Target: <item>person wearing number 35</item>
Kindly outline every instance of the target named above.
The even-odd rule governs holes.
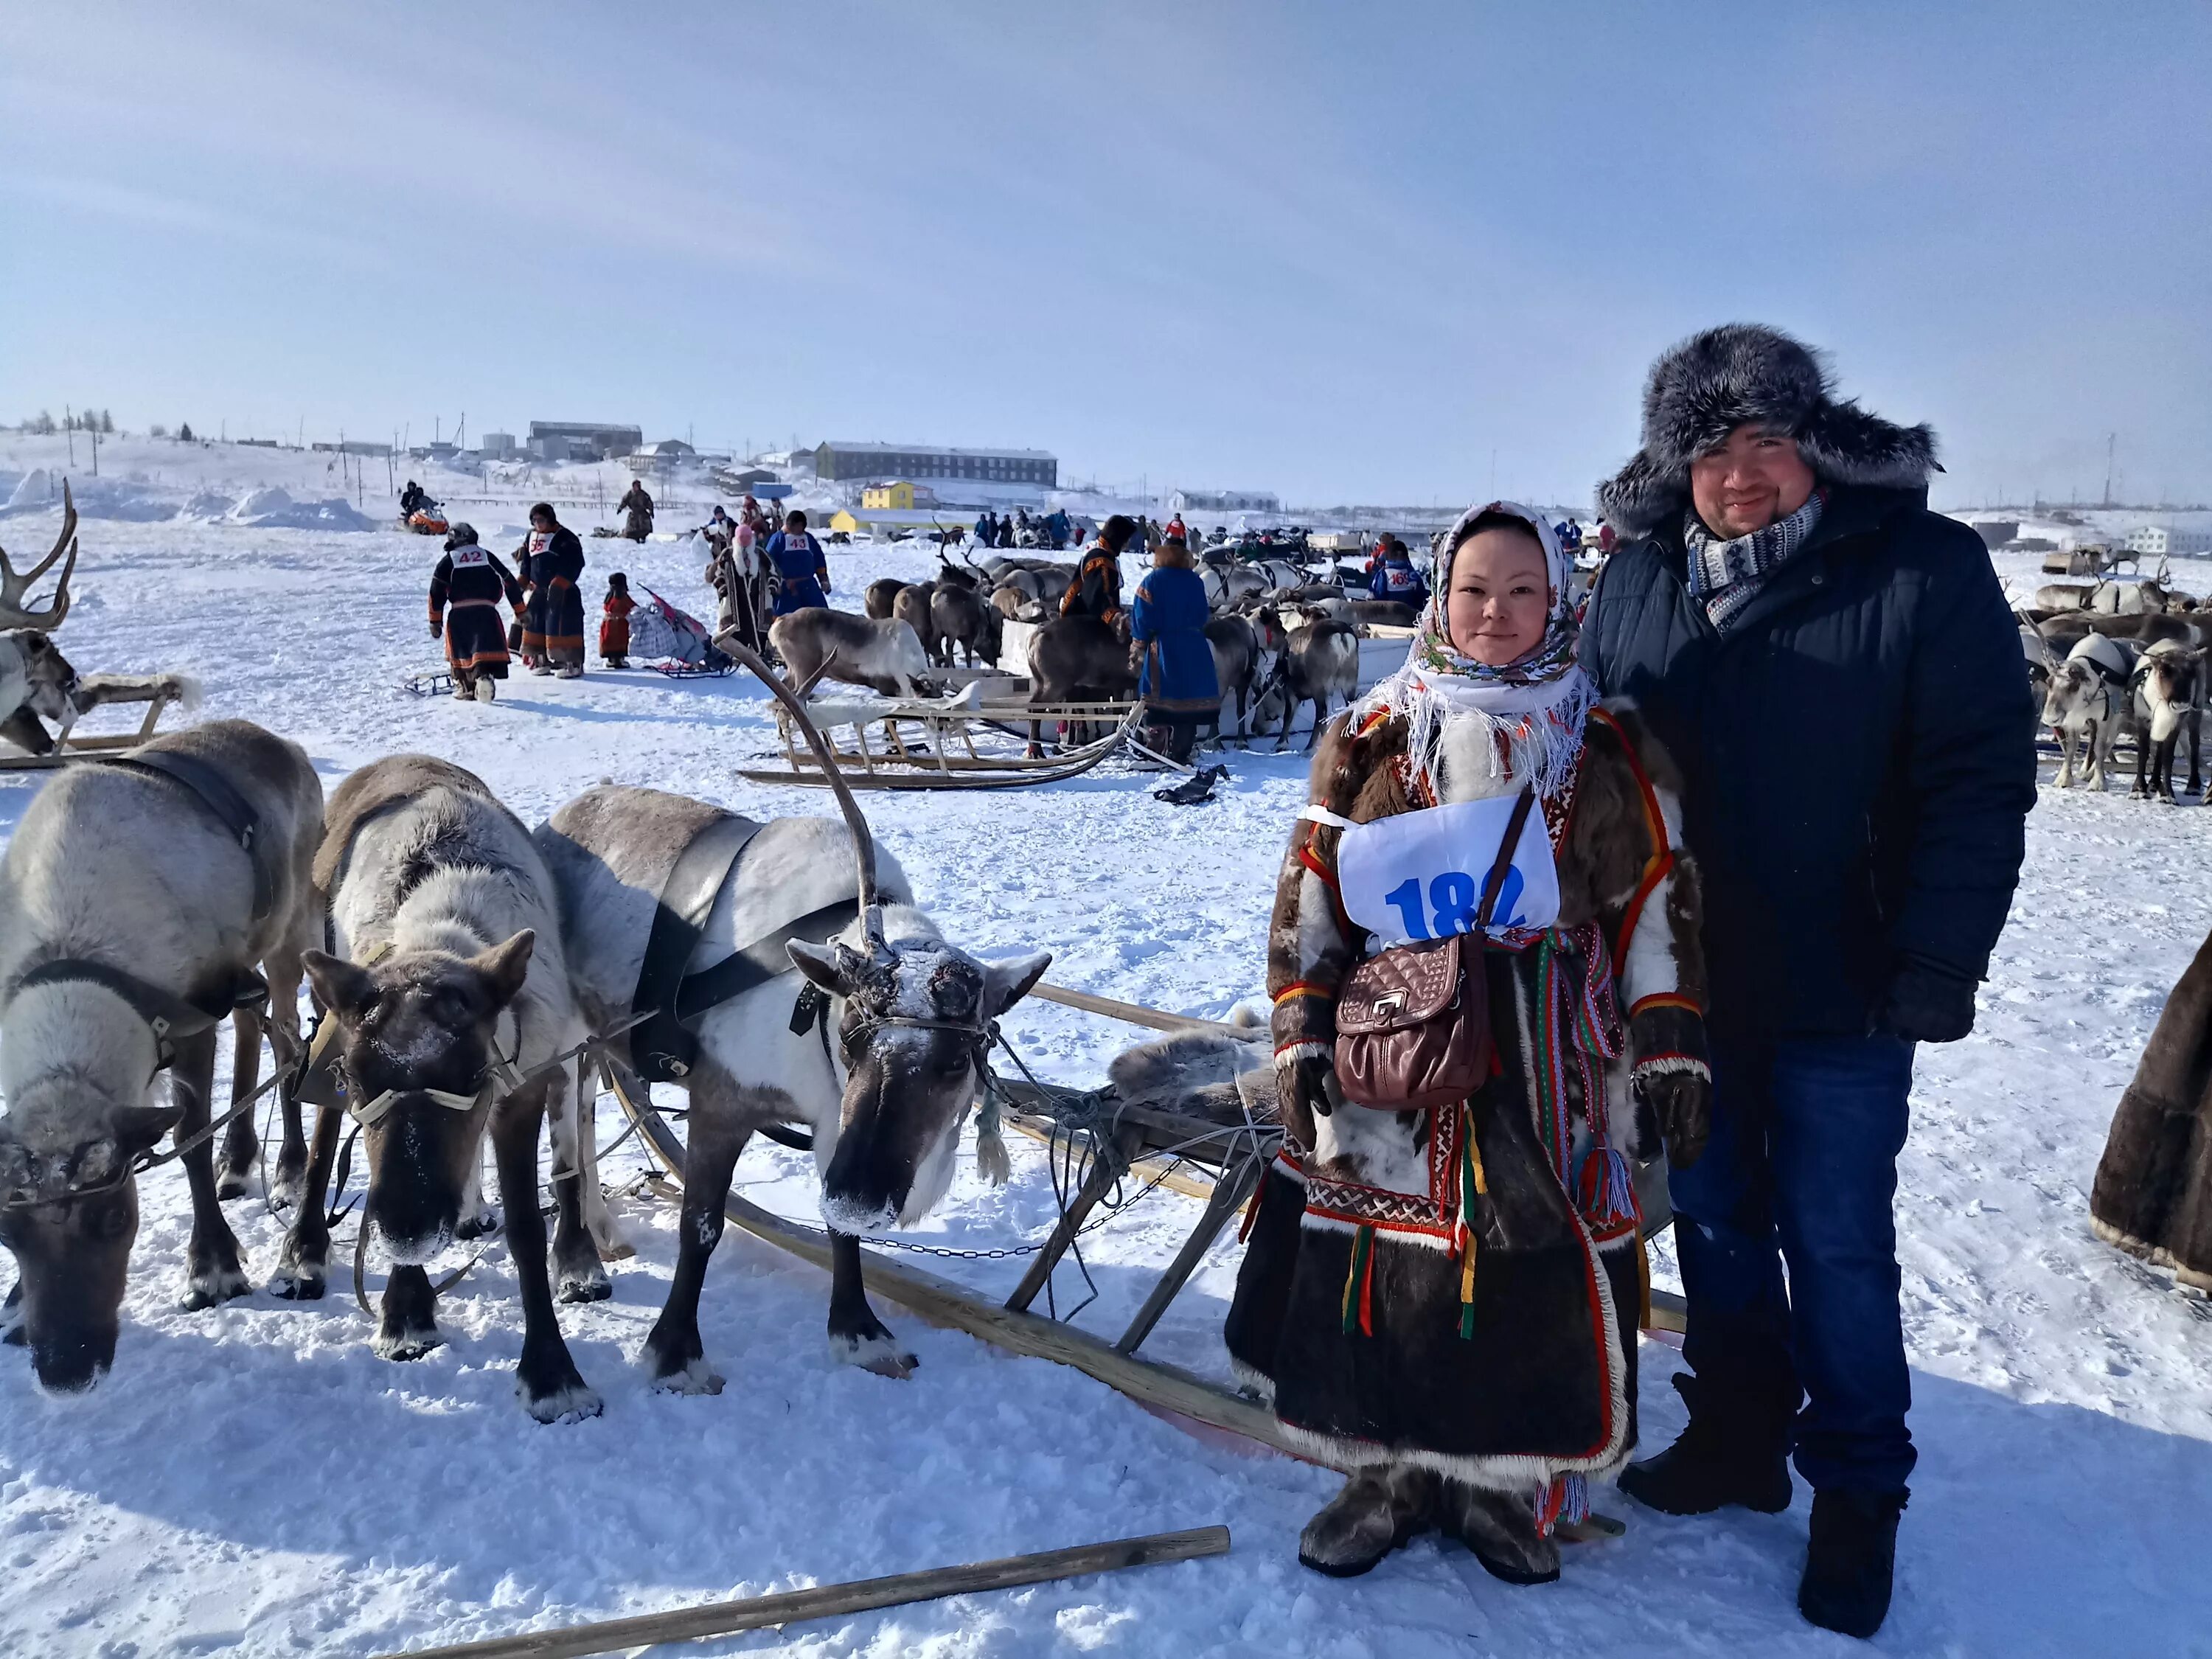
[[[1289,1437],[1354,1474],[1302,1534],[1301,1561],[1340,1577],[1366,1571],[1413,1535],[1433,1528],[1462,1540],[1492,1575],[1519,1584],[1559,1577],[1555,1527],[1585,1516],[1587,1482],[1614,1474],[1636,1443],[1635,1346],[1644,1281],[1631,1159],[1696,1161],[1710,1115],[1697,872],[1680,839],[1675,770],[1628,703],[1601,706],[1579,665],[1569,562],[1541,516],[1513,502],[1490,502],[1465,513],[1452,530],[1408,660],[1328,730],[1281,871],[1270,933],[1268,975],[1285,1145],[1262,1185],[1225,1334],[1241,1381],[1269,1399]]]

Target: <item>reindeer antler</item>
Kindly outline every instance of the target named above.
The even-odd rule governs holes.
[[[820,678],[820,670],[797,692],[785,684],[752,649],[741,641],[733,628],[717,635],[714,643],[750,670],[792,714],[804,733],[836,796],[854,841],[859,893],[866,937],[872,945],[882,941],[875,850],[870,829],[837,764],[835,753],[806,708],[802,694]]]
[[[64,520],[53,548],[40,563],[21,576],[11,569],[3,550],[0,550],[0,628],[16,628],[50,631],[58,628],[67,615],[70,602],[68,586],[77,554],[75,535],[78,520],[69,484],[64,481]],[[61,573],[53,598],[41,611],[27,609],[23,601],[28,591],[53,565],[67,549],[68,561]]]

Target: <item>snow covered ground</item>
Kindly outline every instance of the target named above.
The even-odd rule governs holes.
[[[323,1304],[295,1307],[259,1292],[212,1312],[176,1312],[189,1206],[173,1169],[149,1178],[115,1371],[85,1397],[43,1396],[20,1352],[0,1349],[0,1651],[93,1655],[370,1653],[1222,1520],[1236,1533],[1232,1557],[898,1610],[686,1650],[853,1655],[1224,1654],[1416,1659],[1477,1652],[1844,1653],[1849,1644],[1803,1626],[1791,1606],[1806,1514],[1671,1522],[1605,1497],[1627,1535],[1570,1552],[1561,1584],[1510,1590],[1432,1540],[1346,1583],[1297,1567],[1296,1532],[1336,1484],[1326,1471],[1194,1441],[1085,1378],[878,1308],[925,1362],[904,1384],[831,1365],[823,1343],[827,1279],[731,1230],[708,1277],[701,1328],[729,1389],[715,1399],[651,1394],[632,1363],[668,1286],[673,1212],[642,1198],[617,1200],[638,1256],[614,1267],[611,1302],[562,1315],[580,1368],[607,1399],[599,1419],[541,1428],[511,1398],[520,1328],[513,1276],[495,1246],[441,1310],[450,1346],[416,1365],[380,1363],[341,1281]],[[2212,1506],[2212,1310],[2091,1239],[2085,1195],[2112,1106],[2172,981],[2212,922],[2205,854],[2212,814],[2048,791],[2029,828],[2029,871],[1972,1041],[1923,1054],[1899,1203],[1922,1462],[1903,1534],[1898,1607],[1876,1649],[1910,1654],[2212,1653],[2203,1547]],[[435,543],[406,536],[88,517],[76,604],[60,641],[82,671],[191,670],[206,684],[204,714],[255,718],[305,744],[327,783],[380,753],[421,748],[472,767],[532,821],[600,778],[668,787],[758,813],[828,811],[820,795],[744,785],[732,769],[773,742],[760,690],[740,679],[676,683],[644,671],[508,682],[492,708],[408,696],[397,680],[438,663],[422,613]],[[872,797],[871,819],[951,936],[986,954],[1049,947],[1060,983],[1216,1018],[1261,994],[1268,890],[1303,781],[1297,757],[1233,756],[1234,781],[1213,805],[1177,810],[1150,799],[1155,779],[1107,769],[1061,787],[985,798]],[[1041,1149],[1014,1138],[1015,1182],[994,1191],[967,1168],[917,1241],[987,1249],[1041,1238],[1054,1212]],[[1092,1330],[1117,1331],[1196,1208],[1160,1191],[1091,1237]],[[1133,1032],[1067,1010],[1024,1005],[1007,1029],[1046,1075],[1089,1084]],[[1146,1350],[1220,1376],[1219,1322],[1236,1267],[1233,1243],[1218,1250]],[[592,611],[611,568],[702,610],[697,557],[683,545],[586,543]],[[787,1215],[811,1216],[811,1188],[795,1156],[756,1146],[739,1167],[742,1191]],[[1669,1347],[1641,1353],[1650,1443],[1677,1429]],[[927,563],[920,549],[834,553],[839,591]],[[257,1283],[273,1266],[280,1230],[255,1197],[231,1207]],[[0,521],[12,553],[43,552],[57,520],[28,501]],[[927,1263],[1002,1293],[1018,1261]],[[0,838],[40,786],[0,778]],[[511,545],[520,514],[470,509],[492,546]],[[272,471],[298,501],[338,494]],[[640,1168],[626,1146],[606,1170],[615,1185]]]

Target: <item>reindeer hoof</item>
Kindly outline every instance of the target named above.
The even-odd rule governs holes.
[[[833,1334],[830,1339],[831,1355],[836,1360],[893,1380],[908,1380],[921,1363],[917,1356],[902,1351],[896,1337],[880,1326],[874,1333],[855,1336]]]
[[[423,1358],[446,1344],[442,1335],[434,1328],[428,1329],[410,1329],[391,1334],[380,1331],[372,1340],[372,1350],[381,1358],[398,1363],[411,1362]]]
[[[580,1421],[603,1414],[604,1403],[599,1394],[580,1380],[561,1388],[534,1391],[518,1382],[518,1395],[530,1416],[543,1424]]]
[[[207,1270],[192,1274],[179,1304],[181,1310],[189,1312],[203,1310],[250,1293],[252,1287],[243,1272],[234,1267]]]
[[[595,1260],[587,1270],[562,1268],[557,1279],[557,1300],[564,1304],[583,1304],[608,1300],[611,1296],[611,1282]]]
[[[315,1301],[322,1299],[326,1294],[326,1279],[322,1272],[295,1267],[281,1267],[267,1282],[265,1288],[271,1296],[291,1301]]]
[[[684,1366],[653,1376],[651,1385],[655,1391],[688,1396],[716,1395],[723,1391],[727,1379],[714,1370],[702,1357],[694,1358]]]
[[[219,1201],[228,1201],[246,1196],[249,1190],[248,1173],[245,1170],[236,1170],[226,1169],[217,1175],[216,1191]]]
[[[456,1240],[465,1242],[492,1234],[499,1229],[502,1218],[501,1208],[494,1205],[486,1205],[473,1216],[462,1218],[454,1229]]]

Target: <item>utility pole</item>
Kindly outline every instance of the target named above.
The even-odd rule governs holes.
[[[2112,467],[2117,433],[2108,434],[2107,466],[2102,504],[2108,510],[2112,505]]]
[[[64,428],[70,465],[73,470],[75,465],[74,448],[74,432],[75,427],[73,411],[70,405],[65,403],[64,409]]]

